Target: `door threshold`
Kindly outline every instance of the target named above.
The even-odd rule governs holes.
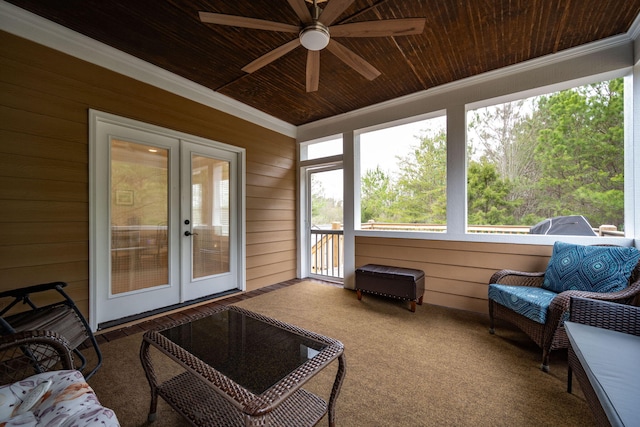
[[[98,331],[100,331],[122,325],[128,323],[136,322],[140,320],[172,311],[220,298],[226,297],[237,293],[241,293],[242,291],[238,289],[229,290],[180,303],[156,309],[110,321],[100,323],[98,326]]]

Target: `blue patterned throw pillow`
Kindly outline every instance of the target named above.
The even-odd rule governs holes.
[[[553,252],[544,276],[543,288],[559,293],[568,290],[575,290],[604,293],[622,291],[628,284],[631,273],[640,259],[640,250],[630,247],[588,246],[572,244],[557,241],[554,245]]]

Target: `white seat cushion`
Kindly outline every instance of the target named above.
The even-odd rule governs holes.
[[[65,425],[119,427],[119,422],[113,411],[101,405],[91,387],[87,384],[83,375],[78,371],[72,370],[53,371],[35,375],[14,383],[0,387],[0,423],[6,422],[5,426],[44,426],[53,427]],[[17,409],[30,391],[47,380],[52,380],[52,385],[30,410],[17,416]]]

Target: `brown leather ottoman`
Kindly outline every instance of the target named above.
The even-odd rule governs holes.
[[[366,292],[398,299],[407,300],[411,301],[411,311],[415,313],[416,303],[422,306],[424,290],[425,275],[422,270],[372,264],[368,264],[356,269],[356,281],[355,285],[358,300],[362,300],[362,292]]]

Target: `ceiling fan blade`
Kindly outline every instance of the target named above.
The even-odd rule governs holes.
[[[338,17],[341,14],[352,4],[354,0],[330,0],[327,4],[323,11],[320,15],[318,20],[326,26],[330,26]]]
[[[373,80],[381,74],[379,71],[368,62],[358,55],[343,45],[332,39],[331,39],[327,47],[328,50],[356,71],[369,80]]]
[[[295,12],[298,17],[303,23],[307,24],[312,22],[312,17],[310,12],[306,4],[305,0],[288,0],[291,7]]]
[[[276,22],[252,18],[239,16],[205,12],[199,12],[200,20],[205,23],[210,23],[214,24],[231,26],[254,29],[284,32],[298,33],[301,30],[299,26]]]
[[[403,19],[395,19],[375,21],[359,22],[333,26],[329,28],[331,37],[378,37],[401,36],[416,34],[421,34],[424,30],[426,18],[405,18]]]
[[[319,86],[320,64],[320,51],[315,51],[309,50],[307,55],[306,74],[306,92],[313,92],[317,91]]]
[[[242,68],[242,71],[249,73],[252,73],[274,61],[299,46],[300,42],[299,37],[293,40],[270,51],[264,55],[258,58]]]

